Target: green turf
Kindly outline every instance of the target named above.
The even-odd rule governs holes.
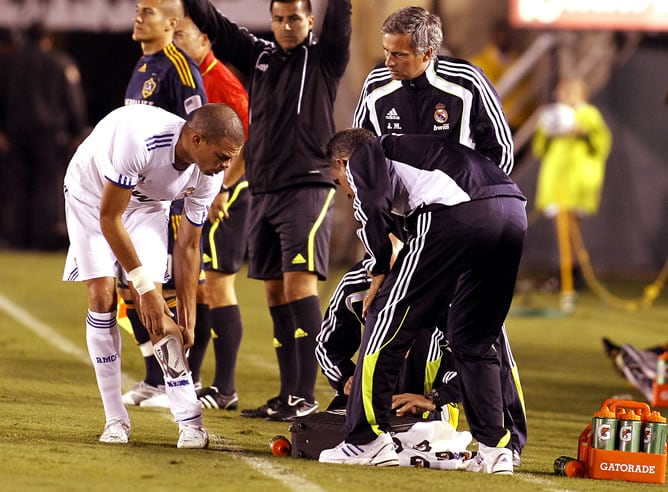
[[[566,491],[660,490],[662,486],[556,477],[551,468],[556,457],[576,454],[578,436],[602,401],[621,392],[640,398],[613,370],[601,350],[600,340],[603,335],[641,347],[665,341],[668,323],[668,297],[664,291],[653,308],[632,313],[609,307],[591,294],[581,294],[576,314],[569,316],[554,315],[559,302],[555,294],[534,294],[517,299],[507,327],[522,379],[529,420],[529,438],[520,470],[513,477],[483,476],[467,473],[407,468],[381,469],[324,465],[311,461],[271,456],[268,445],[272,435],[289,435],[288,424],[244,419],[235,412],[205,410],[206,425],[213,437],[210,450],[176,450],[177,429],[166,410],[130,408],[133,429],[129,446],[102,445],[96,442],[103,425],[103,414],[92,369],[87,363],[84,338],[85,292],[81,284],[63,284],[60,280],[64,258],[62,254],[40,255],[0,252],[0,297],[20,307],[42,326],[52,330],[74,351],[63,353],[0,308],[0,491],[29,490],[209,490],[274,491],[461,490]],[[261,284],[247,279],[241,273],[238,288],[245,328],[236,380],[242,409],[257,406],[278,391],[277,368],[271,342],[271,328]],[[130,336],[124,333],[123,366],[129,382],[142,376],[143,362]],[[637,297],[642,291],[642,285],[623,282],[610,287],[620,296]],[[317,398],[324,403],[333,396],[325,379],[318,379]],[[213,372],[211,349],[202,372],[205,383],[211,380]],[[333,283],[323,284],[323,298],[328,295]]]

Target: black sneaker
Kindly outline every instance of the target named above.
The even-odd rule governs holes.
[[[265,404],[253,409],[245,409],[240,411],[240,416],[247,418],[267,418],[269,410],[275,411],[283,404],[277,395],[269,400]]]
[[[335,411],[338,412],[342,412],[345,414],[346,409],[348,400],[348,395],[337,393],[336,394],[328,406],[326,411],[331,412]]]
[[[267,414],[267,419],[277,421],[290,421],[297,417],[305,416],[315,412],[318,408],[318,402],[316,401],[308,403],[304,398],[289,395],[287,403],[280,401],[276,408],[269,408]]]
[[[236,410],[239,400],[236,392],[231,395],[223,395],[219,392],[218,388],[214,386],[198,389],[196,392],[198,399],[204,408],[208,408],[228,410]]]

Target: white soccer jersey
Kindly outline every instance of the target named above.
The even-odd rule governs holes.
[[[123,187],[134,188],[129,208],[134,208],[144,202],[163,202],[165,208],[175,199],[185,198],[184,213],[190,222],[199,226],[205,222],[210,204],[222,185],[223,173],[213,176],[208,176],[200,172],[198,167],[194,164],[181,172],[174,167],[175,155],[175,146],[186,120],[159,108],[145,105],[133,105],[118,108],[101,120],[75,153],[68,167],[65,179],[65,187],[68,193],[84,202],[95,206],[99,205],[105,181],[110,181]]]

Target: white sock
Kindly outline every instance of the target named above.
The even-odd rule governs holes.
[[[129,420],[127,411],[122,401],[121,386],[121,367],[120,350],[121,340],[118,326],[116,322],[116,312],[100,313],[89,311],[86,321],[86,338],[89,354],[94,368],[107,422],[118,419]]]
[[[169,400],[170,408],[176,422],[181,424],[200,427],[202,424],[202,409],[201,404],[197,398],[195,388],[192,379],[191,371],[174,379],[164,375],[166,393]]]

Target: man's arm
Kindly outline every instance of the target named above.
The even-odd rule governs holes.
[[[126,272],[141,273],[141,264],[131,239],[122,222],[122,215],[126,209],[130,200],[132,189],[121,187],[108,181],[104,187],[100,205],[100,227],[116,258]],[[161,336],[165,329],[165,317],[170,315],[168,307],[151,279],[144,277],[140,274],[132,284],[138,295],[141,320],[151,334]]]
[[[352,126],[358,128],[365,128],[380,136],[386,132],[381,128],[378,120],[378,116],[375,112],[374,108],[370,107],[369,96],[377,87],[383,87],[392,82],[389,72],[383,64],[379,64],[370,71],[365,80],[353,115],[353,121]],[[370,103],[374,104],[376,100]]]
[[[514,166],[514,158],[513,137],[498,95],[492,84],[479,69],[474,68],[476,75],[474,85],[476,93],[474,97],[474,120],[472,124],[473,138],[476,150],[493,161],[509,176]]]
[[[230,62],[239,70],[246,75],[250,75],[254,67],[254,55],[256,42],[262,42],[245,29],[240,28],[220,13],[209,0],[183,0],[186,15],[190,17],[201,32],[206,33],[211,41],[215,56],[221,60]]]
[[[327,4],[327,8],[323,22],[319,43],[324,55],[323,60],[329,64],[330,70],[335,77],[339,78],[343,75],[350,58],[350,44],[352,29],[351,17],[352,13],[351,0],[329,0]]]
[[[194,343],[194,336],[196,305],[196,294],[201,266],[201,254],[200,247],[201,227],[192,224],[184,214],[179,226],[173,252],[175,282],[177,294],[177,306],[178,322],[183,331],[184,348],[188,348]]]
[[[369,256],[363,260],[364,267],[374,276],[385,274],[389,271],[393,248],[389,236],[390,231],[388,224],[392,221],[391,214],[391,184],[385,156],[379,142],[375,142],[359,148],[354,152],[348,164],[347,178],[355,194],[353,201],[353,208],[355,217],[363,226],[356,232]]]
[[[229,168],[225,170],[223,184],[220,192],[214,198],[209,209],[208,218],[209,222],[213,224],[218,220],[222,220],[229,217],[228,208],[228,202],[231,197],[229,191],[241,178],[245,173],[245,159],[242,151],[235,157],[232,160]]]

